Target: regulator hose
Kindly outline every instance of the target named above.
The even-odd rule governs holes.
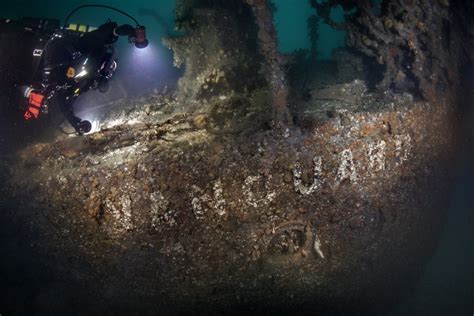
[[[87,5],[82,5],[76,8],[70,12],[65,21],[64,26],[66,28],[68,24],[70,18],[78,11],[84,8],[92,7],[99,8],[103,8],[115,11],[131,19],[136,24],[136,28],[140,26],[140,24],[134,17],[127,13],[119,9],[115,8],[111,6],[104,5],[90,4],[85,4]]]

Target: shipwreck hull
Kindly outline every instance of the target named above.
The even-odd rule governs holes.
[[[180,310],[307,306],[328,312],[349,307],[363,310],[377,300],[385,303],[395,301],[398,293],[418,271],[434,246],[443,217],[449,185],[449,164],[455,150],[453,118],[448,106],[399,100],[375,109],[362,111],[328,108],[302,115],[303,128],[290,129],[286,135],[276,137],[270,129],[225,138],[212,130],[211,117],[182,114],[160,124],[121,125],[86,137],[65,138],[50,144],[38,144],[25,149],[11,176],[9,187],[18,193],[13,199],[35,198],[21,204],[24,209],[41,209],[32,215],[41,234],[37,247],[51,253],[72,259],[59,264],[84,283],[91,282],[102,301],[121,301],[122,308],[132,308],[138,301],[144,310],[153,311],[161,302]]]

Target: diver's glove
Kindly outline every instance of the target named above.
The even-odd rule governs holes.
[[[92,126],[91,122],[87,121],[88,120],[84,120],[79,122],[78,122],[76,126],[75,125],[76,132],[80,135],[86,134],[90,132],[92,130]]]

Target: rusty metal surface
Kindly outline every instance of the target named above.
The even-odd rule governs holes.
[[[97,286],[106,297],[119,295],[114,289],[128,288],[129,297],[145,296],[167,301],[179,306],[226,306],[257,302],[265,304],[297,304],[312,301],[331,302],[340,300],[369,302],[370,298],[388,295],[383,288],[402,286],[422,265],[436,240],[445,207],[443,203],[449,188],[449,163],[455,148],[452,114],[448,103],[436,105],[399,98],[370,109],[356,110],[331,102],[300,115],[307,126],[290,130],[286,135],[276,136],[269,130],[261,130],[249,135],[219,137],[209,131],[210,117],[181,114],[159,124],[140,124],[116,126],[82,138],[62,138],[53,143],[33,145],[21,152],[7,188],[21,197],[33,198],[22,206],[45,209],[31,216],[42,232],[41,246],[51,252],[71,257],[92,267],[101,282]],[[80,278],[85,277],[79,268],[71,270]],[[365,105],[375,101],[362,98],[360,102]]]

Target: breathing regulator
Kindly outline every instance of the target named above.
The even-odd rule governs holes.
[[[82,5],[76,8],[70,12],[66,19],[64,24],[64,28],[67,28],[69,20],[76,12],[84,8],[102,8],[112,10],[117,12],[129,18],[136,24],[135,29],[135,36],[129,39],[137,48],[142,49],[147,47],[149,43],[146,36],[146,30],[145,26],[141,25],[134,17],[123,11],[119,9],[110,6],[104,5],[94,5],[88,4],[90,5]]]

